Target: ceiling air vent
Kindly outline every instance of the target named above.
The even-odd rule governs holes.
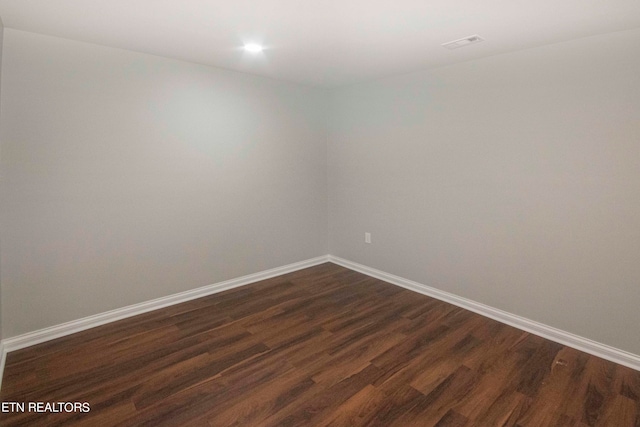
[[[473,35],[464,38],[441,44],[444,47],[451,50],[477,43],[484,41],[484,39],[477,35]]]

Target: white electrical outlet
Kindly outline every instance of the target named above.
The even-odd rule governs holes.
[[[370,244],[371,244],[371,233],[367,232],[365,232],[365,243]]]

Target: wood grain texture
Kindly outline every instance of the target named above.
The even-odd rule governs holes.
[[[615,364],[544,339],[459,308],[329,263],[98,327],[9,354],[0,396],[4,402],[90,402],[90,413],[0,413],[2,426],[26,425],[33,426],[297,426],[593,426],[640,427],[640,372]]]

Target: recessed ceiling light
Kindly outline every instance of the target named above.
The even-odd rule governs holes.
[[[263,46],[260,45],[255,43],[249,43],[244,45],[244,50],[248,52],[254,53],[258,53],[263,51]]]
[[[445,43],[442,44],[442,46],[448,49],[455,49],[484,41],[484,39],[477,35],[473,35],[464,38]]]

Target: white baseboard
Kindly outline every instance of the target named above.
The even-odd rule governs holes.
[[[1,387],[4,370],[5,365],[6,361],[7,352],[3,342],[1,340],[0,343],[0,387]]]
[[[7,353],[112,322],[238,287],[328,262],[333,263],[384,281],[452,304],[528,332],[625,366],[640,371],[640,356],[617,349],[574,334],[464,298],[397,276],[331,255],[326,255],[214,284],[106,312],[9,338],[0,341],[0,387],[1,385]]]
[[[7,353],[95,327],[165,307],[177,304],[238,287],[317,265],[328,262],[328,255],[310,259],[248,275],[168,296],[90,316],[10,338],[4,339],[0,342],[1,357],[0,366],[0,387]]]
[[[329,261],[347,268],[404,288],[420,293],[471,311],[533,334],[619,364],[640,371],[640,355],[633,354],[574,334],[504,311],[419,283],[335,256],[329,255]]]

